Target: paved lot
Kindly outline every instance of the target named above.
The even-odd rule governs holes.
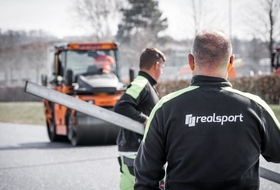
[[[45,126],[26,125],[7,123],[0,123],[0,190],[60,190],[118,190],[119,182],[119,169],[117,159],[117,148],[115,145],[111,146],[95,146],[73,147],[68,143],[50,143],[48,139]],[[261,189],[266,190],[280,190],[280,185],[261,178]],[[280,164],[272,164],[265,162],[262,158],[261,163],[262,167],[268,168],[279,173],[280,173]]]
[[[21,125],[5,123],[0,123],[0,190],[13,190],[17,189],[24,190],[38,190],[42,189],[59,190],[76,190],[80,189],[89,190],[117,190],[119,182],[119,170],[117,158],[117,146],[96,146],[74,147],[69,143],[50,143],[47,137],[46,128],[41,126],[27,125]]]

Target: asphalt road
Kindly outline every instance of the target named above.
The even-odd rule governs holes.
[[[51,143],[47,136],[46,129],[44,126],[3,123],[0,122],[0,190],[119,190],[119,168],[117,158],[117,148],[115,145],[109,146],[92,146],[74,147],[69,143]],[[280,190],[280,185],[270,181],[261,178],[261,190]],[[276,164],[268,163],[261,158],[261,166],[280,173],[280,164]]]
[[[119,168],[117,158],[117,148],[115,145],[111,146],[94,146],[74,147],[69,143],[51,143],[47,137],[46,128],[42,126],[13,124],[9,123],[0,123],[0,190],[80,190],[117,190],[119,185]]]

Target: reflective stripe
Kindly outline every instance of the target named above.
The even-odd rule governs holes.
[[[190,86],[188,87],[175,92],[169,94],[165,96],[156,104],[151,113],[149,117],[149,119],[145,128],[144,137],[143,136],[143,141],[145,141],[148,130],[149,132],[150,122],[151,122],[153,117],[154,117],[155,112],[160,108],[161,108],[163,104],[180,95],[186,92],[188,92],[196,89],[200,87],[198,86]]]
[[[133,82],[132,80],[131,86],[127,89],[125,93],[131,96],[135,99],[137,99],[139,96],[141,92],[144,88],[148,82],[148,81],[145,77],[141,76],[137,76],[134,80]]]
[[[230,87],[223,87],[225,88],[221,88],[227,91],[234,92],[232,93],[238,94],[242,96],[246,97],[254,101],[266,110],[270,115],[273,119],[275,123],[279,129],[280,131],[280,124],[273,111],[265,101],[263,100],[258,96],[248,93],[242,92],[238,90],[234,89]]]
[[[128,156],[128,157],[132,155],[136,155],[138,153],[136,152],[126,152],[118,151],[118,153],[119,155]]]

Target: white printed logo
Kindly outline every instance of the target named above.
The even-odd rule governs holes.
[[[220,123],[222,125],[226,122],[243,122],[243,116],[242,114],[236,115],[231,115],[227,116],[225,115],[221,116],[217,115],[216,117],[216,113],[213,113],[213,115],[207,116],[194,116],[191,114],[186,115],[185,120],[185,124],[189,126],[189,127],[193,127],[197,124],[195,123]]]
[[[191,127],[195,126],[195,117],[192,117],[192,114],[188,114],[189,115],[186,115],[185,123],[187,126],[188,124],[190,128]]]

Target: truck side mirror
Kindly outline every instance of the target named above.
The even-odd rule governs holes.
[[[47,86],[48,80],[47,79],[47,75],[41,75],[41,82],[43,86]]]
[[[73,81],[73,70],[69,69],[66,71],[66,85],[72,85]]]
[[[132,82],[135,76],[135,73],[133,69],[129,69],[129,76],[130,82]]]

